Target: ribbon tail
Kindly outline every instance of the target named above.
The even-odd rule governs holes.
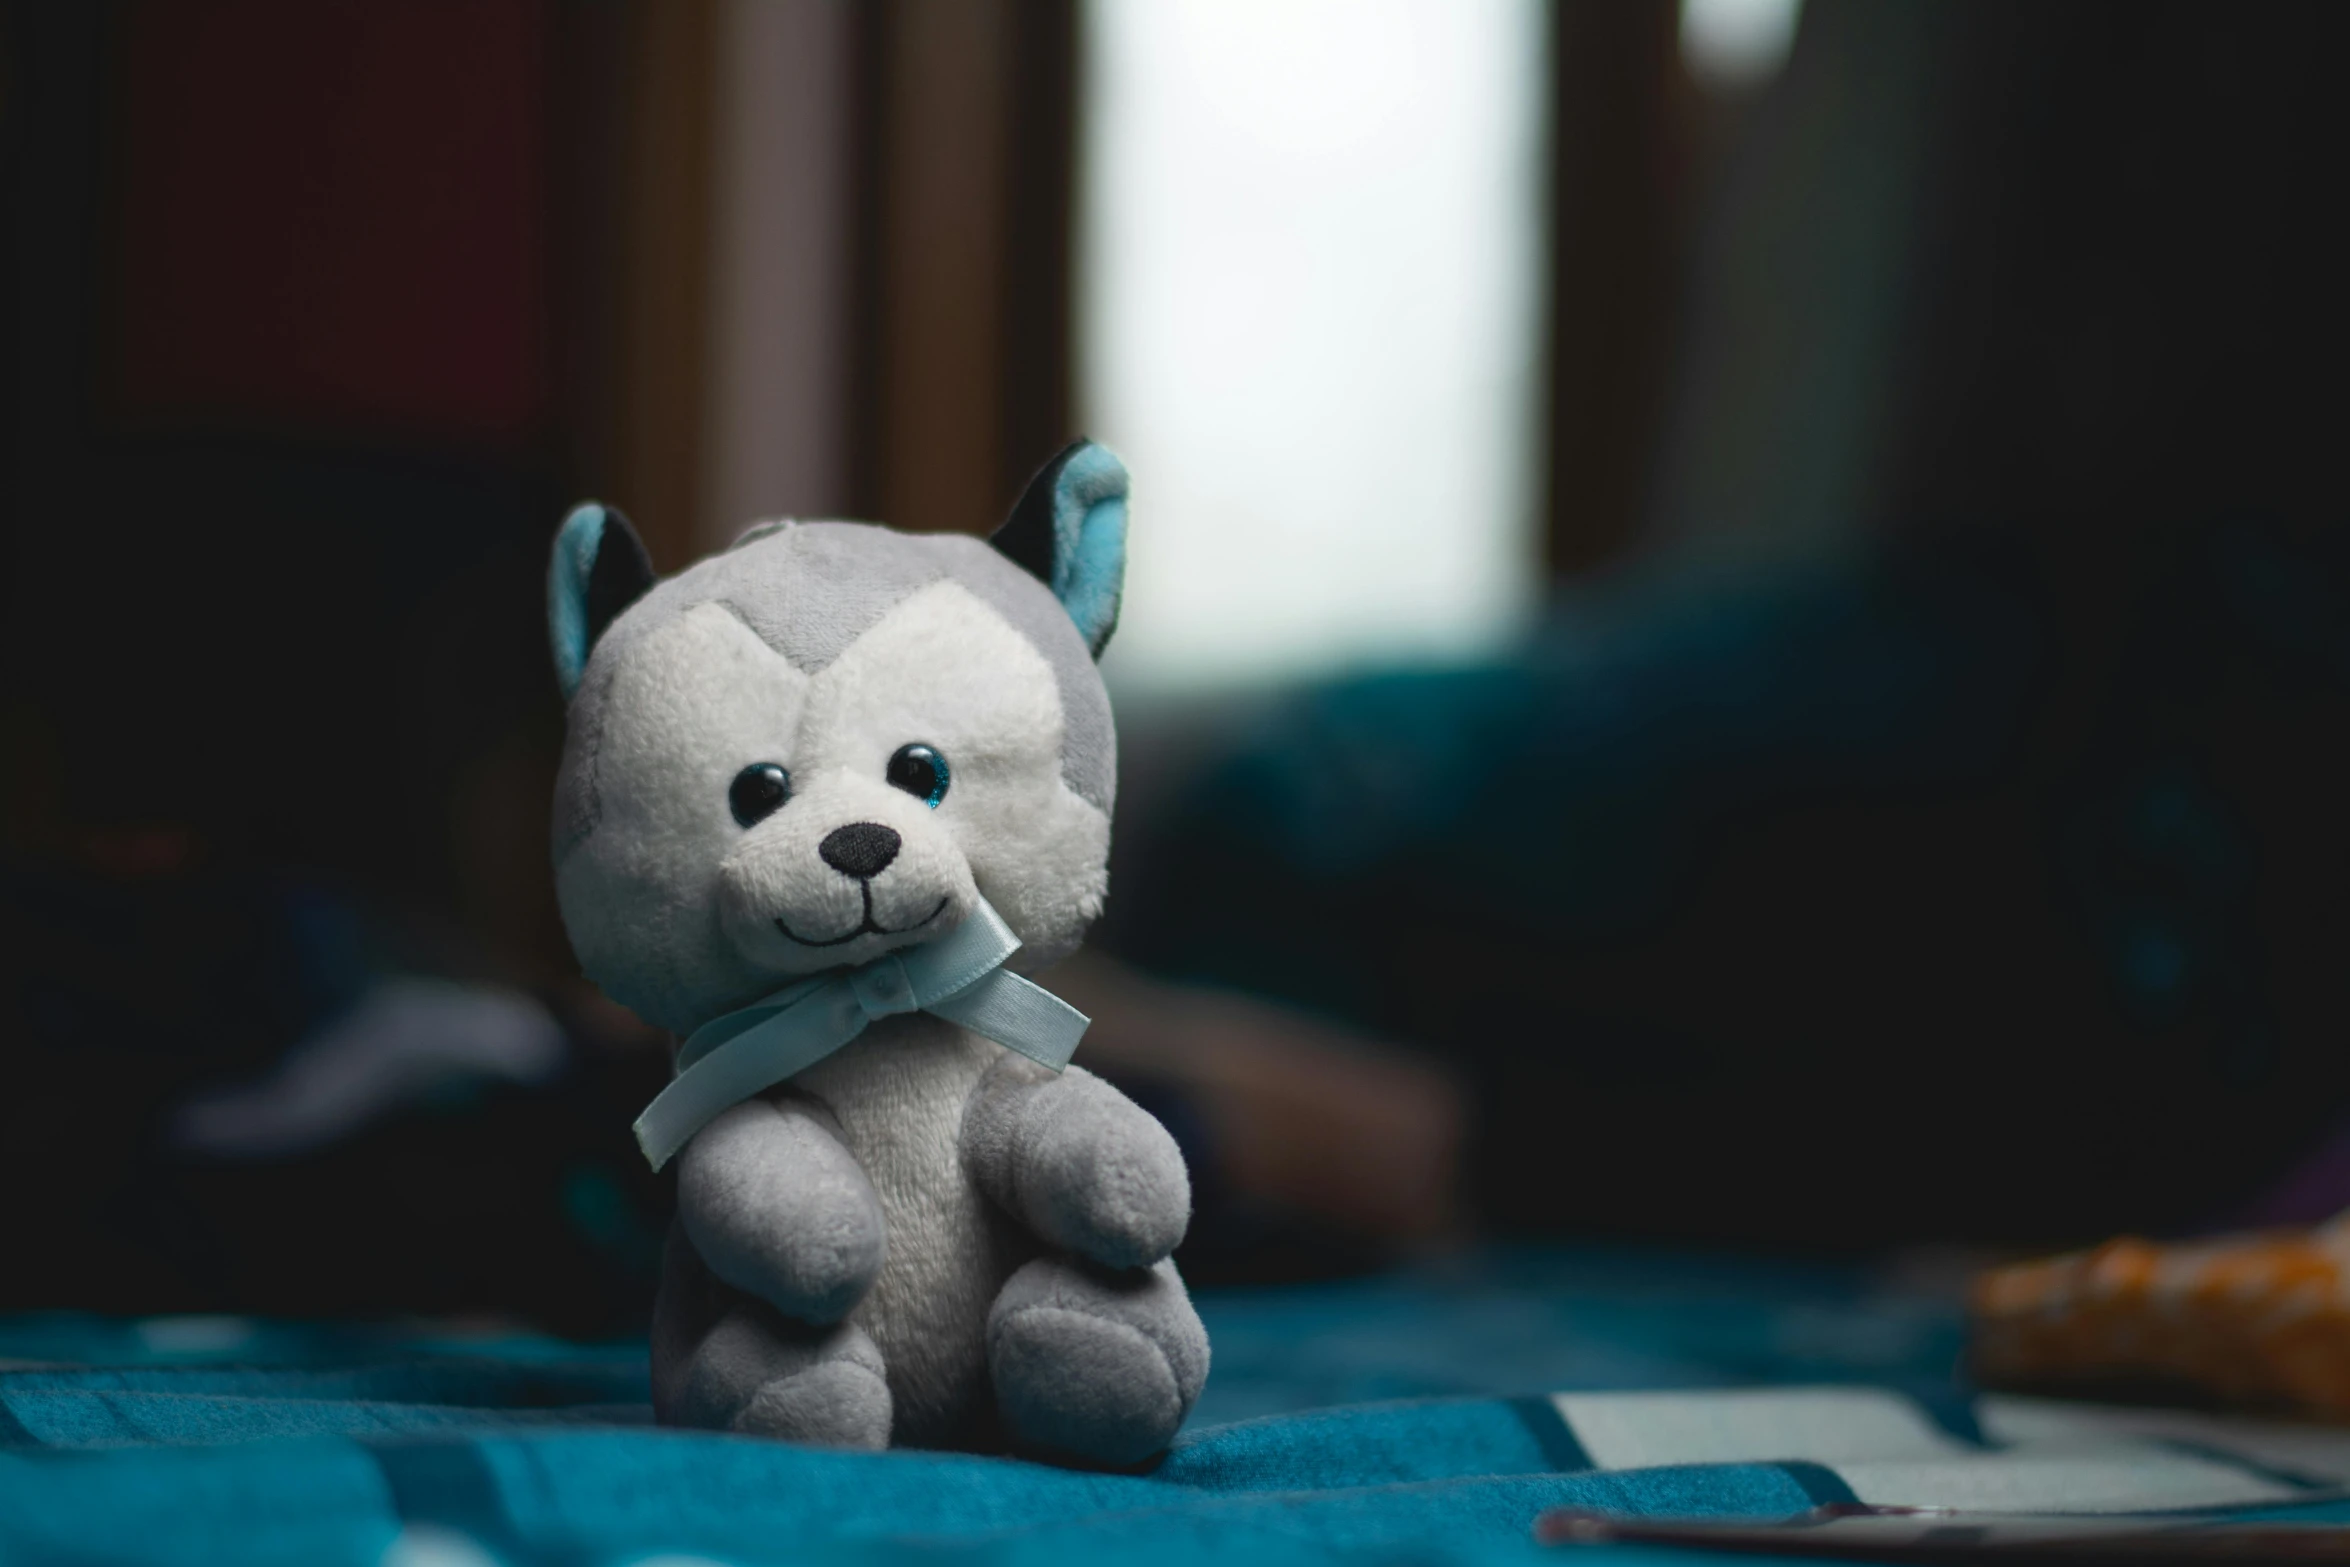
[[[775,1016],[821,990],[828,981],[820,977],[790,986],[747,1007],[715,1019],[698,1029],[685,1041],[674,1063],[674,1073],[681,1074],[728,1041],[771,1020]]]
[[[1058,1074],[1067,1066],[1091,1019],[1050,992],[1020,976],[998,968],[951,995],[929,1002],[925,1009],[989,1038]]]
[[[653,1170],[659,1171],[699,1130],[722,1113],[815,1064],[857,1037],[868,1022],[844,984],[838,996],[820,993],[725,1042],[682,1071],[645,1109],[633,1126],[635,1138]]]

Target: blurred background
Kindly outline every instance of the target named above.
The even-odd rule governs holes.
[[[0,1307],[514,1316],[578,1334],[640,1325],[669,1194],[637,1161],[626,1126],[666,1076],[666,1043],[579,979],[553,906],[545,821],[563,719],[541,632],[544,551],[573,499],[620,504],[669,572],[773,514],[987,531],[1039,463],[1081,430],[1121,451],[1138,491],[1125,621],[1106,660],[1125,745],[1110,917],[1052,984],[1098,1017],[1086,1054],[1176,1130],[1200,1193],[1185,1268],[1205,1281],[1313,1277],[1494,1238],[1567,1236],[1813,1254],[1952,1244],[1999,1249],[2317,1217],[2350,1203],[2350,540],[2342,505],[2345,8],[2136,0],[487,0],[390,6],[305,0],[10,5],[0,26],[6,199],[6,670],[0,707]]]

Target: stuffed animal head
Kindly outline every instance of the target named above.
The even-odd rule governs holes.
[[[658,1026],[684,1033],[803,974],[856,963],[951,932],[984,896],[1025,944],[1011,966],[1031,970],[1072,951],[1102,907],[1115,770],[1113,721],[1095,662],[1116,622],[1124,562],[1127,475],[1107,448],[1079,441],[1046,466],[992,540],[840,522],[764,523],[723,553],[656,583],[639,540],[619,513],[593,504],[576,509],[557,536],[549,585],[555,667],[570,710],[555,807],[554,850],[562,915],[583,969],[610,995]]]

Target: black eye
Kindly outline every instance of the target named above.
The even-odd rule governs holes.
[[[780,808],[789,797],[789,774],[782,766],[772,763],[757,763],[743,769],[730,784],[728,799],[734,817],[741,826],[748,828]]]
[[[888,761],[885,777],[890,785],[923,799],[926,804],[935,809],[947,794],[950,778],[949,764],[943,754],[928,745],[915,743],[900,748]]]

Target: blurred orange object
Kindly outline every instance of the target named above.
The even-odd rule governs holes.
[[[2172,1246],[2125,1238],[2056,1259],[1996,1268],[1979,1275],[1971,1292],[1972,1363],[1978,1379],[1990,1385],[2172,1384],[2227,1402],[2290,1407],[2327,1418],[2350,1419],[2350,1214],[2310,1230],[2268,1232]]]

